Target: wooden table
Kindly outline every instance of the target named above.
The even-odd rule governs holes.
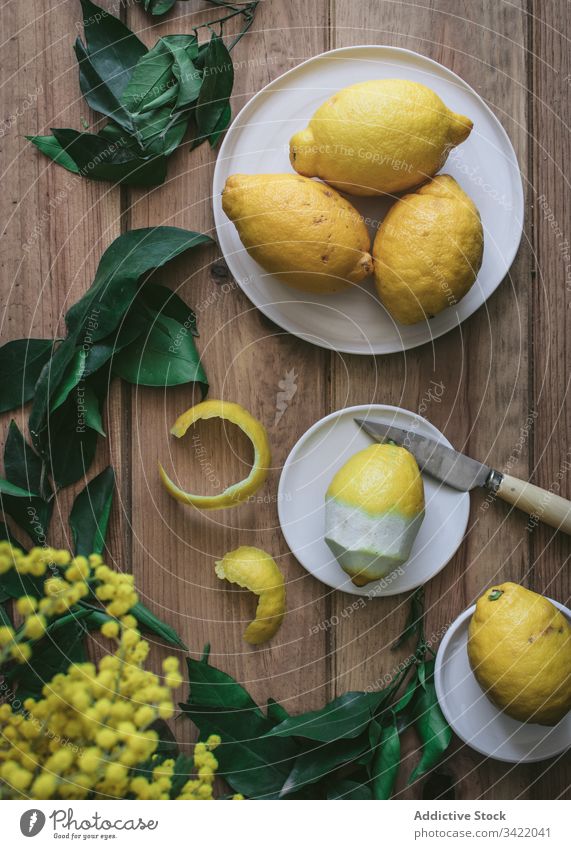
[[[207,491],[203,461],[206,456],[220,485],[239,478],[250,458],[248,444],[212,425],[198,430],[207,454],[197,458],[188,443],[173,446],[167,432],[175,417],[196,399],[189,386],[164,392],[114,383],[106,410],[107,441],[102,440],[94,473],[111,461],[119,478],[110,539],[110,558],[133,573],[144,601],[179,630],[195,655],[210,641],[212,662],[242,680],[259,700],[274,696],[293,712],[316,707],[345,690],[364,688],[393,669],[399,657],[388,647],[402,627],[408,606],[404,597],[375,600],[346,613],[354,598],[328,589],[307,574],[288,552],[277,521],[275,494],[281,465],[298,437],[322,415],[350,404],[376,401],[418,410],[434,381],[444,388],[425,405],[425,414],[460,449],[548,488],[559,481],[561,494],[571,498],[568,385],[571,362],[569,331],[571,292],[569,188],[568,175],[571,68],[569,58],[568,4],[562,0],[544,3],[500,0],[262,0],[253,28],[233,52],[237,65],[233,113],[267,82],[307,58],[333,47],[371,43],[397,45],[424,53],[455,71],[480,93],[503,123],[517,151],[527,193],[525,238],[510,274],[487,303],[458,329],[422,348],[377,359],[332,354],[288,336],[258,313],[232,281],[216,250],[188,255],[159,276],[197,308],[202,352],[211,385],[211,395],[241,402],[267,425],[276,463],[259,502],[232,511],[198,514],[173,502],[159,484],[156,463],[171,451],[182,479]],[[186,145],[170,161],[168,183],[149,192],[75,180],[34,151],[23,136],[55,126],[79,127],[81,116],[93,119],[80,95],[72,43],[81,28],[78,1],[65,0],[40,11],[32,0],[4,4],[0,21],[4,79],[2,116],[3,187],[1,195],[3,231],[2,276],[8,308],[3,317],[3,339],[62,334],[64,312],[91,283],[101,252],[124,230],[166,223],[211,233],[213,227],[210,197],[214,155],[206,144],[192,153]],[[491,583],[509,579],[568,603],[570,539],[541,526],[528,530],[527,517],[498,503],[484,510],[482,495],[474,493],[468,535],[453,561],[426,587],[428,636],[449,623]],[[288,615],[278,637],[268,648],[250,649],[240,637],[254,611],[253,599],[222,584],[214,575],[214,559],[240,544],[257,544],[277,556],[288,580]],[[521,767],[485,760],[457,741],[440,771],[452,775],[456,798],[569,798],[571,764],[563,759]],[[186,31],[204,19],[201,2],[178,3],[173,14],[158,24],[130,2],[121,14],[150,46],[160,34]],[[435,792],[424,778],[408,789],[404,787],[417,744],[412,735],[399,784],[398,798],[421,798]],[[72,491],[61,493],[53,520],[53,540],[65,544]],[[298,387],[282,417],[276,422],[276,398],[287,372]],[[179,720],[176,733],[184,742],[193,739],[190,723]],[[312,627],[326,621],[339,623],[320,630]]]

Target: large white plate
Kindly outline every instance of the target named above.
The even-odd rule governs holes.
[[[508,137],[498,120],[475,91],[449,69],[415,52],[388,46],[360,46],[333,50],[306,61],[269,84],[250,100],[233,122],[223,142],[216,164],[213,185],[213,208],[219,244],[233,276],[253,303],[277,325],[309,342],[341,352],[364,354],[383,354],[412,348],[446,333],[477,310],[499,285],[512,263],[521,239],[524,215],[522,181],[515,153]],[[334,92],[355,82],[381,78],[405,78],[426,84],[438,93],[449,107],[472,118],[475,126],[467,141],[452,152],[442,172],[453,175],[472,198],[481,212],[485,235],[484,260],[478,279],[465,299],[429,321],[410,327],[395,323],[377,300],[372,280],[345,293],[320,297],[294,291],[264,271],[245,251],[232,224],[221,209],[221,194],[227,177],[236,173],[292,173],[287,145],[292,134],[306,125],[316,108]],[[349,198],[370,223],[373,235],[390,204],[388,200]]]
[[[435,684],[438,700],[445,717],[457,735],[468,745],[483,755],[502,761],[516,763],[537,761],[556,756],[571,746],[571,711],[554,728],[533,723],[522,723],[508,716],[494,706],[481,689],[470,667],[467,651],[468,628],[470,619],[475,610],[475,605],[462,613],[454,622],[445,634],[438,651],[435,666]],[[550,601],[571,620],[571,611],[558,602]]]
[[[425,518],[414,544],[410,558],[400,571],[363,587],[356,587],[339,565],[324,540],[325,506],[325,493],[333,476],[352,455],[372,444],[371,438],[354,422],[354,418],[370,418],[422,433],[453,447],[440,431],[422,417],[397,407],[375,404],[350,407],[326,416],[310,428],[295,445],[284,464],[278,488],[278,510],[281,527],[289,547],[300,563],[319,580],[336,589],[362,596],[388,596],[409,591],[427,582],[442,569],[458,549],[465,532],[469,515],[469,494],[456,491],[427,476],[423,476],[426,502]]]

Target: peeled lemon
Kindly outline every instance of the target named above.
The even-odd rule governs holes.
[[[310,177],[318,177],[346,192],[356,195],[370,195],[400,192],[418,185],[438,172],[446,161],[449,151],[467,138],[473,125],[471,120],[450,110],[435,92],[422,84],[406,80],[385,79],[357,83],[339,91],[317,109],[307,128],[295,134],[290,141],[290,160],[297,173]]]
[[[490,588],[479,598],[469,626],[468,655],[475,676],[488,698],[507,714],[520,721],[551,725],[558,723],[571,708],[571,627],[567,618],[546,598],[515,583],[507,582]]]
[[[335,475],[326,492],[325,541],[343,569],[358,587],[383,577],[408,560],[415,539],[424,518],[424,489],[422,477],[415,459],[407,449],[390,444],[375,444],[355,454]]]
[[[406,195],[393,205],[380,226],[374,243],[375,281],[380,300],[393,318],[403,324],[410,325],[433,317],[465,296],[475,281],[482,263],[484,242],[482,223],[476,206],[453,178],[447,175],[439,175],[414,193]]]
[[[280,627],[285,614],[285,584],[283,576],[274,560],[267,552],[252,546],[243,546],[226,554],[215,566],[217,577],[227,580],[251,591],[259,597],[255,618],[248,626],[243,636],[248,643],[256,645],[271,639]]]
[[[350,203],[329,186],[292,174],[238,175],[228,177],[222,197],[223,209],[236,227],[241,241],[248,252],[263,268],[291,287],[314,293],[332,293],[346,289],[372,273],[372,258],[370,254],[370,238],[363,219]]]

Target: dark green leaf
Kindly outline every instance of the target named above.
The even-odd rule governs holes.
[[[86,357],[86,353],[81,347],[75,350],[73,357],[66,367],[61,379],[58,383],[57,388],[53,397],[50,402],[50,412],[52,413],[65,402],[74,388],[78,386],[84,375],[84,366]]]
[[[415,719],[415,727],[423,746],[421,759],[409,778],[409,784],[434,767],[439,761],[451,742],[452,732],[441,711],[437,698],[433,678],[434,660],[426,662],[424,682],[418,688],[414,703]]]
[[[199,382],[205,389],[208,384],[192,335],[176,320],[161,315],[155,317],[145,333],[129,346],[121,351],[113,360],[113,372],[128,382],[138,385],[165,387],[194,382]]]
[[[195,36],[175,36],[164,37],[162,41],[171,52],[174,59],[172,71],[178,83],[178,89],[176,103],[176,108],[180,109],[186,107],[195,102],[198,98],[202,84],[202,74],[195,66],[193,60],[197,54],[197,40]]]
[[[144,6],[145,10],[150,12],[153,16],[160,16],[171,10],[177,0],[144,0]]]
[[[40,494],[46,499],[51,493],[51,489],[44,473],[44,467],[41,459],[26,442],[15,421],[11,420],[4,450],[4,466],[7,479],[12,483],[28,491]]]
[[[156,45],[139,60],[128,83],[121,96],[121,104],[132,113],[142,113],[163,104],[164,95],[168,95],[167,102],[175,102],[179,89],[173,90],[176,81],[173,75],[173,55],[161,38]],[[159,104],[155,103],[159,97]]]
[[[169,644],[188,651],[188,649],[175,630],[156,616],[142,603],[140,601],[129,611],[137,620],[141,628],[158,636]]]
[[[112,89],[107,83],[106,79],[101,76],[97,68],[97,56],[92,60],[81,40],[77,38],[74,47],[79,66],[80,88],[88,104],[93,110],[105,115],[124,128],[128,132],[134,132],[134,125],[131,115],[119,100]]]
[[[358,737],[365,729],[371,720],[372,713],[384,696],[383,691],[373,693],[357,692],[349,692],[328,703],[324,708],[287,719],[268,733],[272,736],[299,737],[325,742],[331,742],[342,738],[347,739]]]
[[[100,554],[104,550],[106,534],[112,505],[115,483],[115,477],[113,469],[109,466],[93,479],[89,483],[75,499],[69,518],[69,522],[73,538],[75,555],[88,555],[92,553]]]
[[[372,800],[372,795],[371,790],[367,785],[348,779],[338,779],[330,787],[327,794],[327,800],[334,800],[339,799],[348,800]]]
[[[403,632],[393,645],[392,648],[397,649],[406,642],[414,635],[419,635],[422,633],[424,613],[424,587],[419,587],[411,597],[411,602],[407,619]]]
[[[225,708],[252,713],[261,719],[265,719],[262,712],[246,690],[228,674],[209,664],[207,660],[198,661],[189,657],[187,661],[190,688],[189,703],[202,707],[213,708]]]
[[[4,603],[0,601],[0,626],[13,627],[13,623],[10,617],[8,610],[4,607]]]
[[[53,134],[64,150],[75,162],[79,168],[81,175],[94,180],[106,180],[127,185],[152,186],[161,184],[165,180],[167,163],[163,156],[138,156],[124,140],[114,141],[100,134],[94,134],[63,128],[52,128]]]
[[[85,419],[82,397],[75,392],[50,416],[50,426],[45,435],[45,453],[49,460],[51,474],[58,488],[68,486],[86,475],[94,457],[98,435],[96,431],[89,427]]]
[[[276,725],[282,722],[290,716],[283,706],[271,697],[267,701],[267,717],[272,723]]]
[[[83,389],[78,389],[78,409],[84,412],[85,423],[87,427],[95,431],[100,435],[105,437],[107,435],[103,429],[99,399],[91,386],[86,384]]]
[[[57,674],[66,672],[70,664],[86,662],[87,657],[84,644],[86,628],[81,621],[70,621],[57,632],[57,641],[48,634],[35,644],[31,660],[24,664],[16,664],[6,672],[6,680],[11,684],[17,683],[17,697],[23,703],[28,696],[37,699],[41,696],[43,687]]]
[[[92,61],[101,77],[113,91],[116,97],[120,97],[129,80],[135,66],[142,56],[147,52],[147,48],[130,29],[118,19],[89,0],[81,0],[86,45]]]
[[[229,52],[221,39],[213,33],[204,56],[204,77],[196,109],[196,122],[200,138],[206,138],[216,131],[222,116],[227,109],[230,96],[232,92],[234,77],[233,64]]]
[[[20,339],[8,343],[0,348],[0,412],[5,412],[27,403],[33,396],[34,388],[43,367],[50,357],[54,344],[52,340],[34,339]]]
[[[201,739],[207,738],[211,734],[219,734],[223,741],[216,751],[216,757],[219,763],[218,775],[226,780],[234,790],[250,798],[277,798],[281,789],[291,770],[293,759],[299,752],[297,745],[291,740],[263,736],[270,726],[269,720],[260,715],[259,709],[227,710],[200,707],[194,703],[180,704],[181,710],[199,727]]]
[[[193,776],[194,766],[194,761],[192,757],[180,753],[175,761],[171,782],[170,799],[177,799],[180,794],[185,783]]]
[[[112,358],[117,353],[136,339],[141,333],[141,329],[133,324],[129,324],[125,322],[117,331],[110,334],[99,342],[95,343],[90,346],[85,363],[85,368],[84,377],[87,377],[96,372]]]
[[[46,576],[36,577],[26,574],[19,574],[14,567],[0,575],[0,593],[4,602],[8,598],[13,599],[17,599],[25,595],[30,595],[36,598],[41,598],[43,594],[43,586]],[[26,549],[13,535],[4,523],[0,521],[0,541],[8,541],[15,547],[25,553]]]
[[[137,291],[137,283],[142,275],[153,269],[161,267],[185,251],[202,244],[211,244],[213,240],[208,236],[174,227],[159,227],[131,230],[118,237],[105,252],[100,261],[94,282],[86,294],[65,314],[69,334],[81,334],[81,329],[91,313],[97,313],[98,328],[91,333],[94,342],[108,336],[120,323],[126,310],[130,306]]]
[[[43,136],[41,135],[26,136],[26,139],[32,142],[40,151],[58,164],[65,168],[72,173],[79,174],[80,170],[78,166],[72,158],[62,147],[58,140],[52,135]]]
[[[218,122],[211,134],[209,138],[210,147],[214,148],[217,144],[224,131],[230,123],[232,115],[229,102],[221,114]]]
[[[393,719],[389,725],[382,728],[379,735],[379,741],[371,765],[371,774],[373,795],[374,799],[390,799],[398,773],[400,762],[400,740],[396,723]]]
[[[301,789],[307,785],[316,783],[338,768],[358,758],[369,746],[368,740],[362,736],[356,739],[338,740],[322,745],[313,747],[303,752],[296,758],[291,771],[282,788],[279,796],[282,798]]]
[[[4,479],[0,478],[0,495],[6,495],[19,498],[29,498],[34,496],[34,494],[20,487],[15,485]]]

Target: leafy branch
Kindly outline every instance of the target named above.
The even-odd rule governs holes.
[[[251,798],[292,799],[388,799],[393,792],[401,760],[400,736],[409,728],[414,728],[422,744],[420,761],[409,777],[409,783],[423,775],[438,763],[451,741],[451,731],[442,714],[435,694],[433,653],[425,639],[422,614],[422,589],[413,595],[411,610],[416,626],[417,641],[414,652],[401,664],[389,684],[381,690],[350,692],[336,698],[319,710],[292,717],[275,700],[269,700],[265,713],[254,701],[245,689],[230,676],[208,664],[208,648],[200,661],[188,658],[190,689],[188,700],[180,708],[199,728],[201,740],[218,733],[224,742],[217,752],[221,774],[233,790]]]
[[[228,47],[230,52],[250,28],[254,20],[256,10],[260,0],[251,0],[247,2],[237,3],[226,2],[226,0],[207,0],[211,5],[230,10],[227,15],[216,19],[194,28],[193,33],[197,34],[199,29],[206,28],[213,30],[217,25],[219,29],[219,36],[222,37],[225,23],[238,16],[243,17],[242,26],[239,32]],[[163,15],[172,9],[177,0],[141,0],[145,10],[156,16]]]
[[[194,128],[193,148],[207,139],[213,148],[231,120],[230,97],[233,89],[234,71],[229,51],[222,39],[224,23],[240,14],[245,24],[230,45],[230,50],[251,26],[258,1],[237,5],[212,2],[229,9],[227,15],[195,28],[191,34],[163,36],[151,50],[121,21],[89,0],[81,0],[85,42],[78,38],[74,47],[79,66],[79,80],[82,93],[91,108],[109,120],[98,134],[66,128],[51,128],[51,134],[26,137],[44,154],[71,172],[95,180],[108,180],[129,185],[152,186],[164,182],[167,170],[167,160],[183,141],[191,122]],[[206,27],[211,34],[209,41],[199,45],[198,31]],[[168,11],[163,2],[153,6]]]

